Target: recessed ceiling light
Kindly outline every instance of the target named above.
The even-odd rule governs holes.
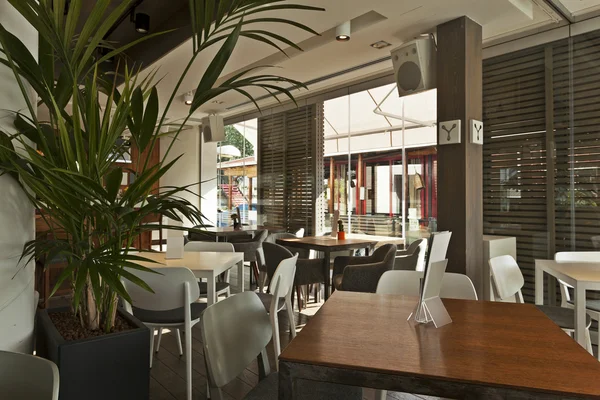
[[[382,49],[386,47],[391,46],[391,44],[387,42],[382,40],[371,44],[370,46],[376,49]]]

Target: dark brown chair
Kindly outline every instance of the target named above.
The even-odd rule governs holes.
[[[336,290],[375,293],[380,277],[387,271],[394,269],[395,258],[397,249],[395,245],[391,244],[385,244],[375,250],[371,256],[363,257],[340,256],[335,258],[333,272],[333,284]]]
[[[244,262],[249,262],[251,267],[250,282],[250,287],[252,284],[252,273],[258,283],[259,279],[259,271],[257,263],[256,253],[257,249],[261,248],[263,243],[267,237],[268,231],[266,230],[256,231],[256,232],[252,240],[247,242],[236,242],[232,243],[236,252],[244,252]]]
[[[302,286],[316,284],[324,283],[325,273],[324,269],[325,265],[323,259],[318,259],[298,258],[296,265],[296,271],[294,283],[296,287],[298,302],[298,307],[301,311],[303,304],[301,300],[299,288]],[[265,242],[263,245],[264,260],[267,274],[267,279],[270,280],[280,262],[284,259],[289,258],[296,253],[285,247],[271,242]]]

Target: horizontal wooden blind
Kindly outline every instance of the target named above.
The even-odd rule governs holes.
[[[545,69],[545,49],[539,47],[512,54],[485,60],[483,69],[484,153],[484,234],[513,236],[517,238],[517,260],[525,277],[524,296],[528,301],[534,301],[534,259],[548,257],[548,230],[546,210],[546,156]]]
[[[259,119],[258,187],[260,212],[269,224],[285,227],[290,233],[304,227],[307,234],[312,234],[315,229],[319,216],[322,212],[322,200],[320,195],[323,183],[323,124],[319,122],[323,114],[318,110],[323,105],[310,105]]]

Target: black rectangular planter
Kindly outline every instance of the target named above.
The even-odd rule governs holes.
[[[127,331],[74,341],[65,341],[52,323],[48,313],[68,311],[68,308],[38,310],[36,341],[36,354],[52,361],[58,365],[60,377],[59,400],[137,400],[147,400],[149,396],[149,385],[150,375],[149,360],[150,344],[149,329],[135,317],[120,309],[119,314],[138,328]]]

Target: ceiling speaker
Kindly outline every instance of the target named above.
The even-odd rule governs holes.
[[[202,130],[204,138],[204,142],[219,142],[225,140],[225,134],[223,117],[219,115],[210,115],[202,119]]]
[[[428,90],[436,87],[436,65],[437,55],[435,40],[432,36],[417,39],[391,51],[391,55],[399,94],[400,97]]]

